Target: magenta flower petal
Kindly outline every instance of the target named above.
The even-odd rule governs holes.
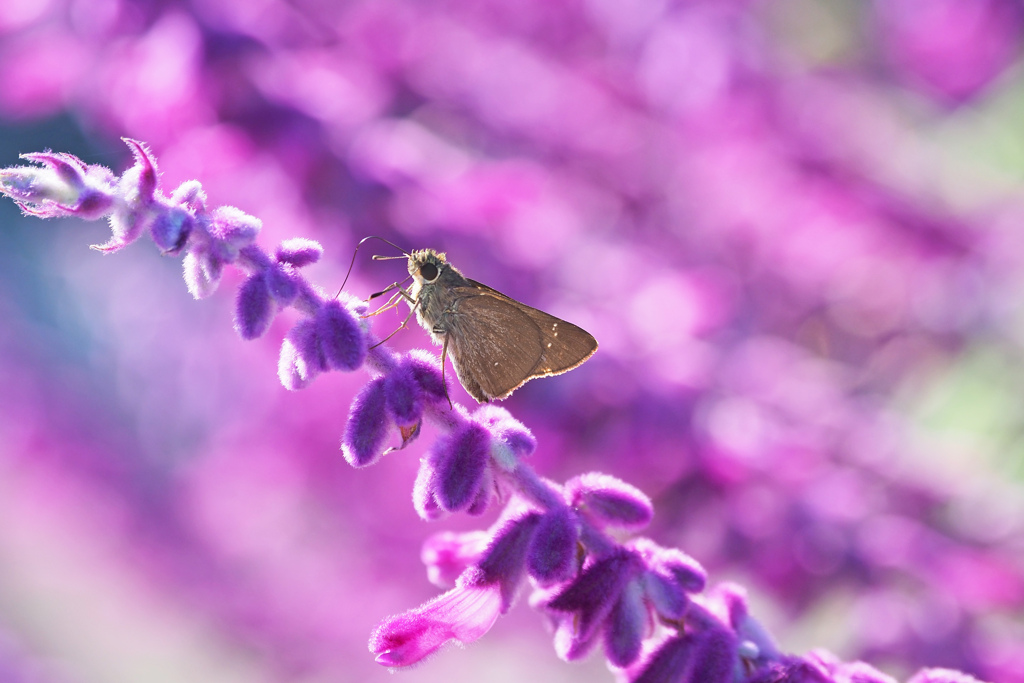
[[[477,640],[490,630],[500,613],[502,602],[498,585],[473,585],[457,587],[415,609],[387,619],[372,634],[368,649],[375,655],[378,663],[392,667],[401,667],[414,664],[433,653],[450,640],[456,640],[464,644]]]
[[[445,587],[452,586],[466,568],[478,562],[483,555],[490,541],[490,535],[483,531],[461,532],[441,532],[427,539],[421,551],[421,560],[427,568],[428,580],[435,585]]]

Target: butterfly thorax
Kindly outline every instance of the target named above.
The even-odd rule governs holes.
[[[428,249],[412,252],[408,260],[408,270],[414,281],[409,291],[412,299],[410,304],[416,312],[418,320],[422,326],[431,332],[435,342],[440,343],[446,331],[445,318],[453,313],[457,304],[457,298],[453,295],[455,288],[469,286],[470,282],[459,271],[446,261],[445,254]]]

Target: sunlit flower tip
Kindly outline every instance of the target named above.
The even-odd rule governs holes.
[[[367,341],[354,314],[346,308],[337,300],[331,300],[321,307],[316,316],[317,332],[325,359],[330,367],[340,370],[351,371],[359,368],[365,359],[367,352]]]
[[[414,664],[433,653],[450,640],[456,640],[465,644],[475,641],[488,632],[500,615],[501,607],[500,591],[496,585],[472,585],[457,587],[415,609],[385,620],[372,634],[369,644],[369,651],[376,655],[376,662],[391,667],[401,667]]]
[[[548,603],[546,608],[559,612],[573,613],[576,617],[573,622],[575,629],[574,638],[579,641],[588,641],[601,629],[627,584],[639,576],[643,570],[642,560],[633,553],[623,550],[596,561],[583,569],[582,573]]]
[[[179,206],[165,205],[160,201],[158,210],[150,223],[150,234],[158,248],[165,254],[178,254],[185,246],[194,224],[194,218],[187,210]]]
[[[928,669],[922,669],[909,679],[907,683],[980,683],[982,682],[970,675],[954,670],[939,668],[930,668]]]
[[[426,521],[434,521],[443,517],[448,514],[438,503],[436,493],[436,471],[433,464],[428,457],[421,461],[413,489],[413,500],[414,508],[419,516]]]
[[[296,268],[300,268],[318,262],[323,255],[323,247],[316,241],[305,238],[292,238],[282,242],[277,248],[275,254],[276,260]]]
[[[171,193],[170,198],[171,204],[186,207],[194,215],[204,211],[206,207],[207,197],[200,182],[196,180],[191,180],[182,183]]]
[[[384,380],[381,376],[371,381],[357,394],[351,406],[342,443],[343,454],[351,466],[360,467],[372,464],[380,458],[389,429],[389,423],[386,407]]]
[[[490,536],[486,532],[477,530],[469,532],[441,532],[427,539],[421,552],[421,559],[427,570],[428,581],[440,587],[449,587],[455,584],[456,579],[470,566],[478,562],[482,556],[490,541]]]
[[[599,473],[588,473],[571,479],[566,485],[566,494],[572,505],[582,510],[600,526],[635,530],[646,526],[653,516],[653,506],[649,498],[640,490],[612,476]]]
[[[385,382],[385,388],[388,409],[396,424],[400,427],[409,427],[416,424],[421,420],[423,412],[423,402],[422,391],[417,381],[412,367],[408,363],[402,362],[394,370],[386,375]]]
[[[113,205],[115,181],[113,174],[107,168],[100,166],[87,166],[75,156],[69,154],[47,152],[20,155],[25,159],[42,165],[42,167],[16,167],[0,170],[0,192],[11,196],[26,214],[42,217],[74,216],[87,220],[93,220],[109,213]]]
[[[464,427],[445,436],[437,441],[430,455],[436,471],[436,487],[435,494],[438,502],[443,509],[449,512],[461,511],[470,506],[482,485],[484,472],[489,463],[490,447],[490,435],[483,426],[470,422]]]
[[[636,579],[627,583],[609,615],[604,632],[604,644],[606,656],[611,664],[617,667],[626,667],[636,661],[640,654],[643,640],[653,629],[653,624],[644,599],[642,587]]]
[[[319,374],[327,369],[326,362],[321,351],[317,337],[315,323],[308,318],[298,322],[289,332],[283,341],[279,358],[278,373],[283,386],[290,390],[297,390],[305,387]]]
[[[158,180],[158,172],[155,158],[149,151],[144,143],[130,138],[121,138],[129,147],[135,159],[134,166],[122,175],[122,179],[130,177],[131,192],[140,203],[144,203],[153,199],[157,188]],[[124,199],[130,195],[123,195]]]
[[[493,537],[476,566],[479,571],[475,580],[487,584],[497,583],[501,586],[502,608],[503,614],[511,607],[524,577],[527,552],[540,520],[540,515],[534,512],[530,512],[506,521]],[[459,581],[467,581],[468,574],[462,577]]]
[[[254,339],[260,337],[268,330],[274,315],[275,309],[269,290],[265,273],[259,272],[248,277],[241,287],[236,300],[235,319],[235,329],[243,339]]]
[[[404,361],[410,369],[423,393],[423,397],[427,400],[434,403],[445,401],[448,395],[446,389],[445,378],[442,374],[439,358],[425,350],[417,349],[409,352]]]
[[[234,262],[237,258],[240,250],[254,242],[262,226],[261,220],[248,214],[233,206],[220,206],[210,212],[209,233],[215,244],[214,256],[228,263]]]
[[[566,507],[560,507],[552,510],[543,515],[532,539],[528,554],[528,568],[530,575],[543,585],[566,581],[574,575],[577,569],[577,554],[580,531],[578,521],[574,513]]]
[[[196,299],[202,299],[212,294],[219,284],[223,270],[223,262],[202,257],[194,252],[188,252],[183,260],[183,273],[189,293]]]

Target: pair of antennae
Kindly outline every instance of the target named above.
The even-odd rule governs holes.
[[[372,260],[387,260],[403,258],[408,258],[410,254],[394,243],[384,238],[377,236],[368,236],[361,239],[355,248],[351,262],[338,294],[342,292],[352,271],[360,247],[368,240],[375,239],[383,242],[400,251],[405,256],[384,256],[374,255]],[[371,296],[371,298],[378,296],[384,292]]]

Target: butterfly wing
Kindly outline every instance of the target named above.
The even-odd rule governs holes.
[[[591,335],[577,326],[525,305],[475,281],[470,281],[471,286],[459,287],[453,292],[455,303],[445,317],[444,323],[450,352],[461,383],[480,402],[506,397],[529,379],[563,373],[581,364],[596,351],[597,342]]]

